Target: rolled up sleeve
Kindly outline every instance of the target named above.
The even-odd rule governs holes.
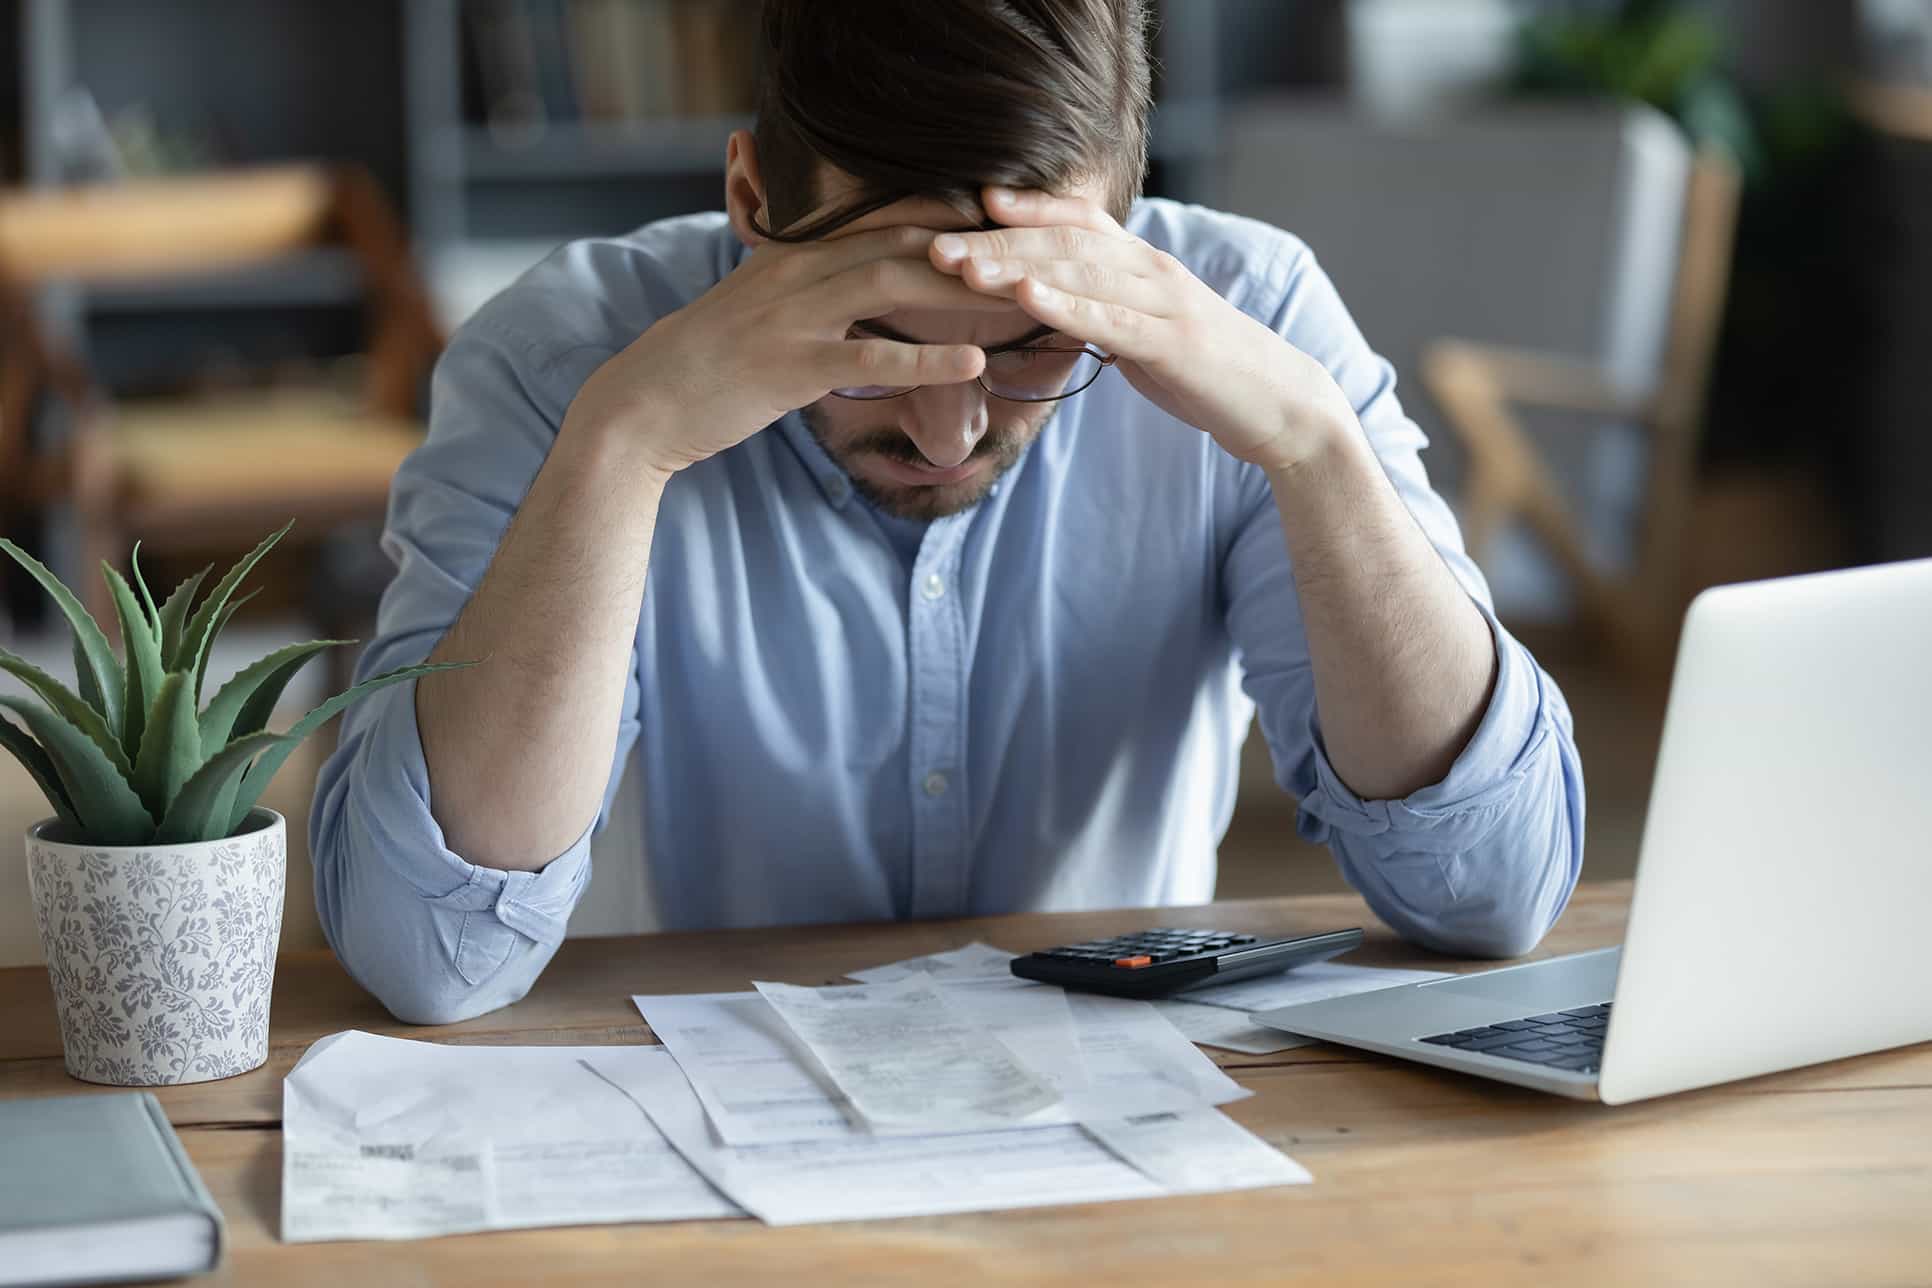
[[[1298,830],[1305,839],[1329,844],[1346,877],[1388,924],[1412,941],[1443,951],[1497,957],[1517,956],[1533,947],[1560,915],[1580,873],[1584,795],[1569,711],[1560,692],[1520,643],[1508,636],[1484,606],[1500,659],[1493,695],[1476,733],[1443,779],[1400,800],[1365,801],[1346,788],[1330,763],[1311,707],[1307,732],[1308,753],[1292,787],[1299,797]]]
[[[344,739],[320,781],[311,842],[316,855],[318,913],[330,941],[351,974],[405,1023],[453,1023],[523,998],[562,940],[570,915],[589,879],[591,828],[536,872],[499,870],[470,863],[449,849],[430,809],[428,775],[415,718],[412,682],[381,691],[365,702],[355,731]]]
[[[450,849],[432,810],[430,779],[417,724],[414,682],[374,692],[344,713],[337,748],[321,770],[309,828],[319,920],[328,940],[351,975],[406,1023],[451,1023],[509,1004],[524,996],[556,950],[590,875],[589,839],[608,812],[638,726],[635,656],[600,816],[572,845],[531,871],[507,871],[474,864]],[[359,678],[423,660],[446,634],[476,589],[551,445],[569,398],[609,352],[552,341],[543,347],[520,340],[487,310],[455,336],[435,370],[430,431],[423,446],[406,461],[393,485],[382,543],[397,571],[381,602],[376,633],[359,662]]]
[[[1427,441],[1396,400],[1394,370],[1367,346],[1326,276],[1298,242],[1270,279],[1255,285],[1246,298],[1249,311],[1327,368],[1351,400],[1365,434],[1400,498],[1489,624],[1498,662],[1494,688],[1478,729],[1442,780],[1399,800],[1363,800],[1344,785],[1327,757],[1315,704],[1314,678],[1284,535],[1267,478],[1251,466],[1237,467],[1238,520],[1222,564],[1230,628],[1281,786],[1297,798],[1299,834],[1329,846],[1345,877],[1395,931],[1417,943],[1448,953],[1508,957],[1531,950],[1560,915],[1581,873],[1585,796],[1571,713],[1556,683],[1497,621],[1486,581],[1465,552],[1454,516],[1430,484],[1419,454]]]

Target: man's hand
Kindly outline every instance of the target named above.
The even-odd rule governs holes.
[[[944,235],[932,239],[931,263],[986,295],[1015,300],[1029,315],[1069,336],[1117,355],[1120,369],[1140,393],[1168,413],[1212,435],[1228,453],[1273,472],[1299,463],[1324,446],[1334,432],[1354,424],[1353,410],[1324,367],[1224,300],[1173,257],[1126,232],[1110,215],[1089,200],[987,187],[984,207],[1005,229]]]
[[[682,309],[664,316],[587,380],[570,407],[565,421],[634,436],[647,466],[665,477],[735,445],[785,414],[847,386],[943,384],[973,379],[985,367],[984,351],[973,345],[906,344],[879,338],[847,338],[852,323],[901,309],[985,311],[1011,307],[936,270],[926,261],[933,230],[900,225],[807,244],[765,243],[723,281]]]

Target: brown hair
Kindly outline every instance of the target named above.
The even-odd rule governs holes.
[[[873,210],[912,195],[936,198],[980,218],[979,189],[987,184],[1060,191],[1083,179],[1103,178],[1111,213],[1121,219],[1140,191],[1146,167],[1150,90],[1146,0],[764,0],[762,82],[755,138],[767,200],[765,233],[785,242],[816,239]],[[861,196],[801,227],[789,227],[822,202],[815,179],[821,160],[858,180]]]

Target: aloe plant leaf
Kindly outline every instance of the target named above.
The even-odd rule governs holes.
[[[139,748],[144,728],[147,709],[159,687],[164,673],[159,647],[152,625],[143,612],[126,580],[110,565],[103,562],[103,573],[114,599],[122,635],[125,670],[125,687],[120,741],[123,748]]]
[[[177,671],[166,674],[153,702],[134,768],[133,784],[152,818],[165,818],[175,794],[202,763],[201,745],[189,674]]]
[[[321,650],[350,641],[318,640],[288,645],[246,667],[219,689],[200,716],[200,734],[203,747],[220,747],[234,737],[264,730],[285,687],[302,666]]]
[[[30,735],[7,720],[0,718],[0,747],[5,747],[26,768],[62,821],[72,827],[80,827],[80,820],[52,760],[47,753]]]
[[[139,556],[141,543],[137,540],[133,548],[130,561],[134,584],[138,590],[150,627],[159,639],[160,620],[158,611],[140,567]]]
[[[155,833],[156,844],[222,839],[233,830],[214,812],[224,796],[228,796],[252,759],[261,754],[270,753],[290,740],[290,736],[261,733],[234,740],[212,756],[184,782]]]
[[[53,714],[94,743],[109,761],[124,778],[131,778],[132,768],[121,745],[101,714],[53,677],[10,651],[0,647],[0,671],[11,673],[28,685],[46,704]]]
[[[318,705],[308,713],[289,730],[281,744],[266,751],[247,771],[230,813],[225,834],[231,833],[246,816],[293,749],[330,719],[358,699],[381,688],[439,671],[467,668],[477,664],[471,661],[449,663],[423,664],[398,668],[366,680]]]
[[[170,670],[182,669],[183,659],[179,656],[184,627],[189,620],[189,613],[194,595],[205,578],[212,570],[212,564],[182,581],[159,608],[158,631],[161,641],[161,652],[164,664]]]
[[[67,618],[92,676],[92,683],[103,704],[98,714],[104,717],[108,726],[118,730],[122,722],[121,705],[124,683],[121,667],[102,631],[71,591],[46,567],[11,541],[0,537],[0,547],[27,571],[57,603]]]
[[[209,661],[213,651],[213,641],[219,638],[237,611],[259,594],[258,589],[231,600],[216,619],[214,629],[210,637],[210,646],[203,651],[196,669],[195,695],[198,704],[205,685],[205,677]]]
[[[171,669],[192,670],[197,677],[197,700],[205,655],[216,632],[217,620],[237,587],[259,561],[294,526],[293,518],[280,529],[266,538],[232,567],[202,601],[185,628],[180,641],[178,660],[171,663]]]
[[[0,694],[0,706],[15,712],[43,747],[54,766],[87,842],[103,845],[139,845],[151,840],[155,825],[125,773],[105,755],[94,740],[51,711],[20,698]]]
[[[98,680],[86,657],[84,649],[78,637],[73,639],[72,660],[75,672],[78,696],[98,713],[105,715],[106,710],[104,700],[98,687]]]

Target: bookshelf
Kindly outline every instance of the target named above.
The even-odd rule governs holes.
[[[564,239],[623,231],[662,216],[716,207],[726,139],[734,129],[749,127],[757,0],[589,0],[574,7],[529,0],[413,0],[404,14],[412,220],[449,312],[458,314]],[[1307,7],[1278,0],[1166,0],[1156,42],[1159,108],[1154,121],[1152,191],[1189,200],[1214,201],[1214,158],[1224,90],[1220,67],[1229,49],[1251,46],[1256,35],[1278,44],[1285,16]],[[627,61],[633,79],[656,71],[674,85],[652,105],[590,103],[582,46],[672,40],[671,56],[633,49]],[[679,68],[723,67],[737,81],[715,86],[696,112],[680,107]],[[513,97],[542,106],[540,125],[506,131],[491,100]],[[512,55],[488,52],[490,40],[520,40],[529,51],[519,88],[504,71]],[[714,22],[696,38],[736,46],[735,52],[692,47],[693,33],[678,26],[681,14],[709,10]],[[574,76],[575,99],[557,92],[543,65],[545,58]],[[572,27],[575,21],[610,21],[615,10],[631,10],[630,25]],[[504,9],[520,7],[520,23],[506,22]],[[636,23],[640,8],[654,21]]]
[[[717,207],[724,143],[732,130],[748,125],[758,0],[280,0],[269,6],[209,0],[0,0],[0,181],[61,182],[55,123],[60,96],[76,83],[92,92],[107,118],[140,106],[204,135],[218,164],[243,164],[316,156],[356,160],[370,167],[404,212],[451,320],[555,245],[574,237],[621,232],[664,215]],[[1340,0],[1161,0],[1151,192],[1212,203],[1217,197],[1213,162],[1223,102],[1246,87],[1333,82],[1332,66],[1317,65]],[[332,303],[350,293],[341,262],[321,258],[271,275],[178,285],[141,284],[88,296],[89,313],[138,315],[185,307],[212,312]],[[495,110],[518,91],[540,124]],[[512,45],[524,50],[519,65],[501,55]]]

